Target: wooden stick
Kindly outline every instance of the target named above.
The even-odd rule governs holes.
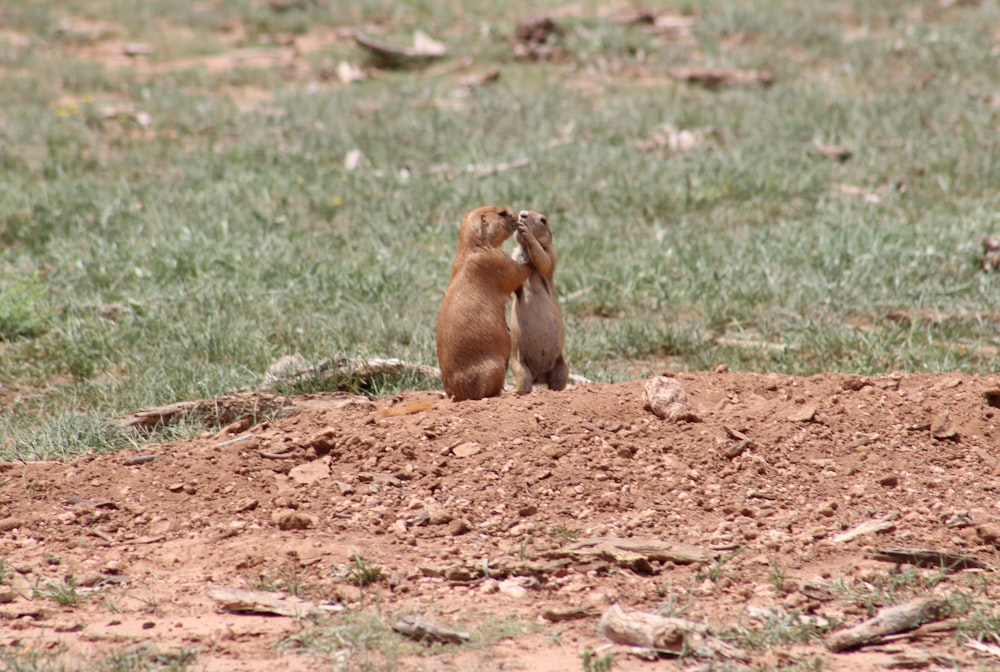
[[[928,621],[940,620],[946,615],[948,603],[946,599],[934,597],[924,597],[915,599],[901,605],[883,609],[874,617],[851,628],[834,633],[827,639],[827,647],[834,652],[849,651],[871,643],[876,643],[885,636],[913,629]]]

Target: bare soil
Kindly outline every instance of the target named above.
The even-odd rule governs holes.
[[[671,610],[723,633],[737,626],[763,632],[767,612],[834,629],[856,625],[874,611],[859,594],[903,570],[873,557],[879,549],[914,547],[972,555],[988,567],[953,572],[922,593],[960,591],[973,577],[992,578],[999,482],[997,409],[1000,375],[795,376],[722,372],[678,373],[697,421],[663,421],[642,407],[643,382],[579,385],[559,393],[541,389],[529,394],[455,404],[430,391],[377,400],[333,394],[286,398],[287,415],[253,426],[248,419],[193,440],[146,447],[136,453],[90,456],[68,463],[0,463],[0,547],[10,602],[0,605],[0,646],[66,647],[81,659],[142,644],[161,651],[198,650],[201,669],[309,669],[318,658],[291,638],[354,613],[372,614],[389,626],[405,614],[474,633],[486,623],[516,619],[524,634],[483,645],[437,648],[434,655],[406,654],[400,669],[579,670],[584,648],[602,651],[597,618],[612,604],[645,611]],[[849,653],[831,654],[819,636],[803,643],[743,649],[750,667],[781,666],[818,657],[829,670],[868,670],[914,648],[971,665],[979,655],[948,630]],[[551,553],[588,538],[630,538],[694,544],[715,560],[692,564],[659,560],[631,565],[606,557],[560,559]],[[231,613],[207,595],[223,587],[291,591],[334,613],[318,619]],[[614,670],[673,668],[694,662],[646,662],[618,648]],[[50,588],[75,584],[87,599],[77,606],[59,606]],[[351,581],[359,557],[384,577],[361,590]],[[886,521],[883,530],[844,540],[838,536],[870,521]],[[550,622],[544,611],[586,607],[578,620]],[[907,571],[941,576],[939,569]]]

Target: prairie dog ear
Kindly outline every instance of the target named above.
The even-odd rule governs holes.
[[[488,223],[488,218],[486,214],[480,214],[479,230],[480,244],[485,247],[488,243],[487,239]]]

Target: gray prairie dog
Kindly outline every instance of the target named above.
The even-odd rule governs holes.
[[[565,337],[563,321],[553,277],[556,263],[552,234],[546,216],[532,211],[520,211],[517,238],[519,246],[512,255],[514,260],[523,263],[530,258],[535,270],[516,292],[511,317],[513,364],[518,394],[525,394],[531,391],[533,384],[543,383],[553,390],[563,390],[568,382],[569,370],[563,355]]]
[[[464,216],[460,231],[458,249],[438,320],[436,346],[445,392],[456,401],[476,399],[501,395],[511,352],[511,337],[505,316],[508,297],[532,274],[531,256],[526,254],[523,261],[518,261],[507,255],[501,246],[518,228],[518,219],[510,210],[496,206],[483,206]],[[531,235],[529,243],[536,242]]]

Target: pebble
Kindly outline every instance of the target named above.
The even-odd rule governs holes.
[[[448,534],[452,536],[460,536],[472,531],[472,527],[470,523],[462,519],[456,519],[449,522],[447,530]]]
[[[899,484],[899,479],[896,474],[890,473],[880,477],[877,482],[881,485],[885,487],[895,487]]]
[[[499,582],[498,588],[500,593],[516,599],[523,599],[528,597],[528,590],[524,580],[529,577],[515,577]]]
[[[303,530],[312,528],[317,526],[318,520],[313,516],[309,514],[297,511],[275,511],[272,515],[272,521],[282,530]]]
[[[465,458],[473,456],[481,452],[482,448],[481,444],[474,442],[464,442],[452,448],[451,453],[455,456],[461,458]]]
[[[675,422],[686,421],[690,422],[699,420],[689,405],[687,392],[676,379],[663,376],[656,376],[647,380],[643,389],[643,406],[659,417]]]

